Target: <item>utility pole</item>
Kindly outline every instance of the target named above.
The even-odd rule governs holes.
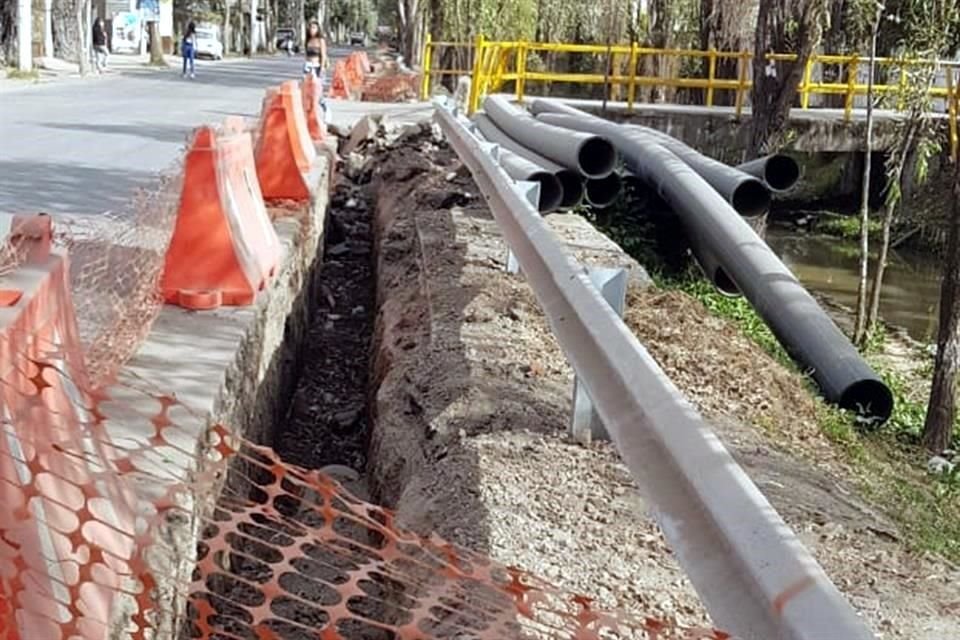
[[[27,72],[32,71],[32,5],[31,0],[18,0],[18,70],[22,72]]]

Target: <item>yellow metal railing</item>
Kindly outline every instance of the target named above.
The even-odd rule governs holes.
[[[433,79],[445,76],[470,76],[471,80],[468,108],[471,114],[478,109],[483,96],[500,90],[509,82],[513,82],[517,100],[523,100],[529,82],[556,82],[580,84],[600,84],[625,87],[627,108],[631,111],[637,101],[637,88],[697,89],[703,91],[703,104],[714,107],[717,91],[728,91],[734,94],[733,107],[738,118],[749,101],[753,55],[746,51],[734,51],[646,48],[635,43],[610,45],[490,41],[479,35],[474,43],[435,42],[428,37],[424,45],[421,96],[425,100],[431,95]],[[798,89],[800,108],[810,109],[813,96],[844,96],[844,120],[851,120],[857,97],[867,95],[867,84],[858,82],[858,72],[869,65],[870,60],[856,55],[814,54],[806,63]],[[943,110],[948,114],[950,145],[955,155],[958,145],[958,118],[960,114],[960,62],[893,58],[875,58],[875,67],[898,80],[894,84],[874,83],[873,90],[877,96],[901,96],[894,107],[903,109],[902,96],[910,79],[909,70],[927,68],[944,72],[946,86],[932,86],[927,90],[931,100],[943,100]],[[528,66],[531,55],[552,54],[581,54],[610,57],[611,74],[558,72],[546,70],[531,70]],[[706,60],[706,76],[689,77],[639,74],[643,59],[652,57],[678,62],[684,60]],[[434,63],[436,51],[445,47],[458,47],[470,52],[472,69],[438,69]],[[846,80],[831,82],[814,80],[815,70],[825,65],[846,69]],[[736,78],[717,78],[717,68],[722,61],[736,61]],[[795,54],[766,54],[765,59],[772,62],[797,60]],[[672,64],[670,68],[679,69],[680,64]],[[626,73],[619,72],[625,66]]]

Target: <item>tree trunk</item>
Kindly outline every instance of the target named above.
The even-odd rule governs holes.
[[[952,215],[950,221],[946,260],[941,288],[940,308],[936,358],[931,390],[922,439],[923,446],[932,453],[938,454],[949,448],[956,415],[956,382],[960,361],[960,168],[955,169]]]
[[[150,21],[148,25],[150,44],[150,65],[165,66],[165,61],[163,55],[161,39],[159,35],[159,23],[155,21]]]
[[[89,24],[90,4],[90,0],[77,0],[75,5],[76,7],[76,18],[78,33],[77,51],[78,59],[79,72],[81,76],[87,75],[90,71],[91,58],[90,37],[91,25]]]
[[[223,48],[225,57],[231,50],[231,37],[232,33],[231,22],[231,13],[230,8],[231,0],[224,0],[224,5],[223,36]]]
[[[879,321],[879,309],[884,277],[889,255],[892,226],[902,195],[895,198],[888,197],[888,201],[884,209],[882,235],[881,243],[872,286],[869,312],[867,318],[865,340],[874,332]],[[908,161],[913,149],[918,125],[916,120],[909,125],[906,133],[889,182],[898,186],[901,195],[903,191],[903,174]]]
[[[871,45],[867,92],[866,133],[864,167],[861,189],[860,216],[860,247],[857,310],[855,323],[854,342],[862,347],[866,339],[867,330],[867,298],[869,251],[869,203],[873,142],[874,108],[873,110],[875,59],[876,47],[883,7],[878,5],[871,36]]]
[[[794,104],[806,64],[820,40],[821,23],[826,9],[827,0],[763,0],[759,5],[757,24],[754,38],[753,83],[751,94],[751,129],[746,150],[746,159],[752,159],[781,148],[791,110]],[[768,53],[791,52],[796,52],[796,60],[779,62],[769,67],[765,58]]]

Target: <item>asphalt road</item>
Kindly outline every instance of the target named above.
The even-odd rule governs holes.
[[[9,213],[41,211],[84,215],[126,210],[136,189],[155,184],[159,173],[180,158],[186,139],[194,126],[220,121],[227,115],[258,116],[265,87],[302,77],[302,57],[281,56],[239,61],[197,62],[197,77],[193,80],[181,78],[179,68],[160,70],[138,67],[120,69],[109,75],[85,79],[67,79],[0,93],[0,212]],[[333,57],[344,55],[349,50],[333,49]]]

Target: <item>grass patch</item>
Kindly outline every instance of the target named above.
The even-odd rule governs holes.
[[[37,69],[32,69],[28,71],[22,71],[16,68],[7,68],[6,75],[7,79],[16,80],[34,81],[35,82],[39,80],[39,73]]]
[[[860,220],[859,216],[828,216],[818,220],[815,227],[815,231],[847,240],[855,240],[860,238]],[[882,232],[882,222],[878,219],[871,218],[868,222],[868,228],[870,239],[879,239]]]

